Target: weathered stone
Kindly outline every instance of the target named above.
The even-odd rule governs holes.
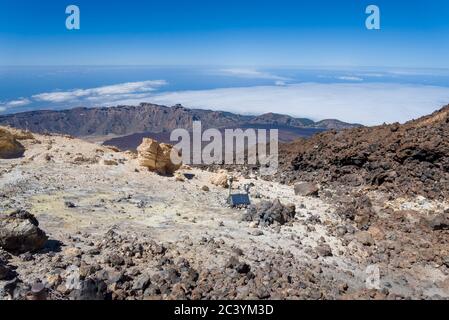
[[[5,217],[0,217],[0,246],[6,251],[19,254],[31,251],[35,251],[42,249],[48,239],[44,231],[39,228],[37,219],[27,211],[19,210]]]
[[[149,286],[150,282],[150,276],[147,274],[143,274],[134,279],[132,289],[135,290],[144,290]]]
[[[354,236],[357,241],[366,246],[370,246],[374,244],[375,243],[373,238],[371,234],[369,232],[365,231],[359,231],[361,232],[357,232]]]
[[[4,280],[8,278],[12,273],[12,269],[8,266],[6,262],[0,259],[0,280]]]
[[[81,289],[74,290],[70,293],[70,297],[75,300],[105,300],[107,296],[106,295],[107,286],[104,282],[97,279],[87,279],[81,282]]]
[[[125,264],[125,262],[124,258],[117,254],[112,254],[108,257],[108,261],[111,266],[118,267]]]
[[[227,261],[227,262],[225,266],[227,268],[235,269],[238,273],[246,274],[251,271],[251,267],[247,264],[239,261],[237,257],[233,256]]]
[[[73,247],[68,248],[64,249],[64,255],[70,258],[81,257],[82,253],[82,252],[79,248]]]
[[[294,188],[295,194],[301,196],[306,196],[304,197],[311,196],[317,196],[319,191],[319,187],[316,184],[312,183],[299,183],[294,186]]]
[[[331,247],[327,244],[322,244],[318,246],[315,249],[319,256],[324,257],[329,257],[333,255]]]
[[[0,159],[10,159],[22,157],[25,151],[25,149],[23,145],[17,141],[17,140],[7,129],[0,128]]]
[[[210,179],[210,183],[216,186],[227,188],[229,187],[228,181],[229,175],[228,171],[224,170],[218,170],[218,172],[214,174],[214,176]]]
[[[243,221],[258,221],[264,224],[270,225],[276,222],[282,225],[294,219],[296,212],[296,207],[293,205],[285,205],[281,204],[280,200],[278,199],[271,202],[269,201],[263,201],[255,205],[251,205],[243,215]]]
[[[107,166],[117,166],[118,164],[118,162],[114,160],[105,159],[104,161],[103,159],[103,164]]]
[[[440,214],[428,219],[428,224],[431,229],[436,231],[439,230],[445,230],[449,229],[449,214],[445,213],[446,214]]]
[[[146,167],[150,170],[164,175],[167,174],[172,174],[181,167],[181,160],[177,151],[171,145],[162,143],[160,144],[156,141],[152,139],[148,138],[144,138],[142,144],[137,148],[138,154],[138,160],[140,165]],[[178,164],[172,163],[172,157],[178,162]]]

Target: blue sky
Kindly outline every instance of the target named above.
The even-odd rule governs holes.
[[[242,1],[230,0],[222,1],[182,0],[147,1],[139,0],[117,1],[89,0],[61,1],[0,0],[0,65],[203,65],[270,66],[290,65],[303,66],[377,66],[449,68],[449,0],[422,1],[350,0],[279,1],[250,0]],[[377,4],[381,10],[381,31],[370,31],[365,28],[365,7],[370,4]],[[65,27],[65,7],[71,4],[79,5],[81,12],[81,31],[68,31]]]

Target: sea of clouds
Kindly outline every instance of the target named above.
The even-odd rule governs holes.
[[[88,106],[136,105],[142,102],[147,102],[168,105],[182,104],[186,107],[228,111],[243,114],[261,114],[271,112],[291,115],[297,117],[306,117],[315,120],[334,119],[367,125],[375,125],[384,123],[403,122],[428,114],[449,103],[449,87],[401,83],[363,82],[363,78],[352,76],[341,76],[339,80],[345,80],[345,83],[320,83],[314,82],[294,83],[292,79],[265,72],[249,69],[230,68],[217,70],[216,74],[242,77],[268,79],[273,81],[272,85],[177,91],[162,92],[158,90],[169,84],[164,80],[153,80],[121,83],[93,88],[62,91],[44,92],[28,97],[23,97],[10,101],[0,102],[0,112],[14,112],[15,108],[31,105],[48,109],[77,106]]]

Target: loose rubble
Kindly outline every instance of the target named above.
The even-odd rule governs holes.
[[[60,300],[241,299],[449,299],[449,237],[448,222],[449,204],[445,199],[410,196],[397,196],[378,188],[335,188],[321,181],[311,181],[313,192],[298,192],[293,184],[284,184],[232,171],[234,192],[242,192],[250,185],[249,194],[252,204],[247,210],[229,207],[226,202],[229,192],[222,183],[213,184],[216,173],[196,168],[180,167],[173,176],[165,176],[143,169],[135,154],[121,152],[68,137],[52,135],[34,135],[34,139],[21,140],[26,150],[21,159],[0,160],[0,299],[37,300],[51,299]],[[380,276],[378,289],[366,287],[366,280],[371,268],[378,268]],[[231,173],[220,172],[223,183]],[[105,160],[114,161],[115,165],[105,165]]]

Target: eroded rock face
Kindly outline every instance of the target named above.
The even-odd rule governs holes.
[[[14,136],[8,131],[6,129],[0,128],[0,159],[11,159],[18,158],[24,155],[25,149],[22,144],[18,142]]]
[[[296,209],[294,205],[284,205],[277,199],[273,201],[263,201],[258,204],[250,206],[245,214],[244,213],[243,220],[246,221],[258,221],[263,224],[270,225],[276,222],[282,225],[290,221],[294,218],[296,213]]]
[[[150,170],[164,175],[167,174],[172,174],[181,167],[181,163],[175,164],[171,161],[172,150],[179,158],[179,154],[174,150],[172,145],[162,143],[160,144],[155,140],[148,138],[144,138],[142,144],[137,148],[138,154],[138,160],[140,165],[146,167]]]
[[[44,231],[39,228],[37,219],[33,215],[26,211],[22,210],[18,210],[5,217],[0,217],[0,247],[9,252],[18,254],[35,251],[42,249],[48,239]]]

